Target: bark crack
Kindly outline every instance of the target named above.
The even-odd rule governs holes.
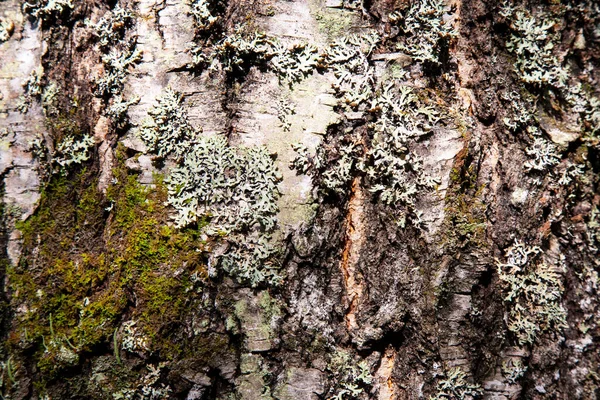
[[[361,253],[364,246],[365,238],[364,195],[360,183],[360,177],[355,177],[352,183],[351,192],[345,224],[346,238],[340,267],[343,274],[348,304],[348,310],[345,317],[346,325],[349,330],[353,330],[357,328],[356,316],[357,310],[364,288],[364,283],[361,275],[357,268]]]

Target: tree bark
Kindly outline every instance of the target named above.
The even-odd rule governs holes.
[[[90,1],[42,0],[30,6],[18,0],[0,0],[0,18],[7,40],[0,39],[0,117],[2,189],[2,397],[9,399],[472,399],[597,399],[600,395],[598,256],[600,241],[598,178],[600,9],[594,1],[514,1],[503,5],[487,0],[341,1],[138,0]],[[202,145],[209,149],[196,175],[208,174],[207,187],[222,181],[227,188],[221,200],[197,181],[184,189],[203,197],[188,223],[178,224],[175,175]],[[262,211],[249,201],[273,194],[256,189],[270,183],[271,161],[277,173],[274,211]],[[81,142],[93,137],[93,147],[69,152],[66,141]],[[225,152],[236,160],[222,168]],[[168,112],[165,92],[174,96]],[[263,222],[275,216],[275,228]]]

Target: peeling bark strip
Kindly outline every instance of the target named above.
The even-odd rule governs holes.
[[[388,348],[385,352],[381,360],[380,365],[375,375],[376,385],[379,385],[378,400],[395,400],[399,398],[399,394],[397,392],[397,387],[393,377],[393,372],[397,356],[397,352],[392,348]]]
[[[315,400],[600,399],[600,33],[599,0],[525,1],[435,0],[0,0],[0,244],[0,332],[0,399]],[[188,229],[175,229],[167,202],[175,158],[157,159],[140,139],[140,128],[161,125],[164,133],[188,127],[203,137],[182,137],[199,146],[209,138],[227,138],[227,145],[211,147],[206,159],[224,149],[266,147],[260,170],[281,171],[279,202],[262,201],[265,218],[234,233],[227,229],[207,229],[216,216],[203,211]],[[283,285],[260,284],[250,289],[233,270],[263,257],[286,277]],[[186,118],[163,118],[150,112],[167,89],[181,95]],[[233,180],[236,168],[215,168],[206,181]],[[222,195],[246,211],[252,202],[233,190]],[[260,241],[267,226],[278,229],[273,242]],[[258,194],[257,186],[249,182],[242,190]],[[436,194],[422,190],[439,181]],[[277,227],[270,216],[278,208]]]
[[[344,277],[344,284],[346,291],[346,299],[348,303],[347,313],[345,317],[346,325],[348,329],[352,330],[357,328],[356,315],[357,310],[364,287],[363,279],[357,268],[364,245],[366,241],[365,234],[364,195],[360,183],[360,177],[355,177],[352,183],[350,199],[348,203],[348,210],[346,216],[345,230],[346,234],[345,243],[340,266]]]

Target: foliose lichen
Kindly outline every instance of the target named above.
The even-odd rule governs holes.
[[[467,381],[467,377],[464,371],[460,368],[457,367],[450,370],[447,374],[446,378],[438,381],[437,388],[437,392],[435,396],[430,396],[429,400],[442,400],[446,399],[469,400],[481,398],[483,394],[483,389],[477,384],[470,383]]]
[[[109,53],[102,56],[102,62],[104,65],[104,75],[97,80],[96,85],[96,95],[101,96],[106,96],[117,95],[121,93],[128,73],[128,68],[141,59],[142,54],[140,50],[130,47],[123,49],[112,49]]]
[[[103,75],[96,80],[95,94],[100,97],[110,97],[122,94],[123,87],[130,68],[141,59],[142,55],[141,51],[136,48],[136,40],[135,36],[128,37],[127,33],[132,28],[135,17],[132,11],[124,9],[117,5],[113,10],[107,12],[96,24],[86,21],[87,26],[91,27],[94,34],[97,37],[99,46],[102,53]]]
[[[182,105],[182,96],[169,88],[167,88],[157,99],[157,104],[151,107],[148,111],[149,117],[144,120],[140,129],[139,134],[150,152],[157,154],[161,159],[171,155],[177,160],[181,160],[196,138],[196,132],[188,122],[188,117],[187,113]]]
[[[85,21],[87,26],[93,29],[95,35],[101,48],[105,49],[109,47],[117,44],[124,38],[126,29],[131,25],[135,17],[132,12],[117,5],[115,8],[108,12],[95,24],[88,20]]]
[[[23,10],[28,13],[44,21],[50,17],[55,16],[61,15],[71,11],[74,7],[72,0],[39,0],[33,4],[26,2],[23,5]]]
[[[74,136],[70,135],[65,136],[58,144],[55,152],[53,156],[53,160],[59,167],[59,171],[64,174],[68,171],[68,168],[75,164],[80,164],[88,160],[91,155],[90,151],[95,143],[93,137],[85,133],[81,138],[75,138]]]
[[[0,43],[2,43],[8,41],[14,31],[14,24],[11,20],[7,20],[0,18]]]
[[[532,344],[540,333],[552,331],[559,331],[566,326],[566,311],[561,302],[562,294],[564,290],[561,276],[565,271],[564,260],[560,259],[549,265],[544,259],[542,251],[538,246],[528,246],[518,241],[506,250],[506,260],[503,264],[497,260],[497,268],[499,277],[506,295],[504,301],[509,307],[507,318],[507,327],[515,336],[519,345]]]
[[[391,14],[389,19],[393,22],[398,22],[405,35],[402,40],[398,45],[398,49],[411,56],[418,61],[435,65],[440,65],[450,39],[458,34],[452,26],[451,22],[445,19],[444,16],[447,12],[445,3],[441,0],[420,0],[415,2],[405,11],[397,11]]]
[[[140,136],[150,151],[162,158],[169,157],[177,161],[178,165],[172,169],[165,181],[168,189],[168,202],[175,210],[174,220],[176,227],[183,227],[203,221],[210,221],[202,227],[204,233],[212,237],[224,237],[230,248],[220,258],[219,263],[224,270],[237,278],[254,286],[264,283],[276,284],[281,281],[274,259],[276,252],[270,241],[271,235],[275,228],[279,194],[277,184],[281,178],[270,155],[264,147],[237,148],[230,146],[223,136],[205,137],[189,125],[186,110],[181,105],[181,96],[168,88],[148,114],[152,117],[141,127]]]
[[[522,361],[518,359],[510,359],[507,361],[503,362],[501,370],[503,375],[509,383],[513,384],[518,382],[520,378],[524,376],[528,368],[527,366],[523,365]]]
[[[350,353],[342,349],[336,349],[331,356],[327,368],[328,372],[332,375],[332,380],[335,384],[330,388],[328,400],[358,399],[369,388],[373,381],[367,362],[364,360],[356,362]]]

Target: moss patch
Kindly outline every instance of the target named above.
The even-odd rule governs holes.
[[[122,321],[133,319],[151,340],[149,352],[168,359],[176,356],[183,347],[176,336],[178,323],[190,302],[197,296],[197,290],[190,291],[192,273],[200,281],[208,276],[202,259],[204,243],[200,240],[197,229],[175,230],[169,226],[170,213],[165,204],[167,194],[161,180],[157,178],[156,188],[151,190],[142,185],[123,168],[124,154],[118,151],[119,166],[114,172],[117,183],[109,187],[106,198],[97,191],[97,184],[91,172],[84,171],[70,178],[55,176],[44,190],[36,213],[20,225],[24,241],[22,262],[18,266],[9,268],[8,273],[12,307],[16,312],[8,343],[12,352],[27,349],[35,353],[34,358],[44,379],[53,379],[64,367],[78,364],[80,355],[91,352],[99,345],[112,343],[113,334]]]

